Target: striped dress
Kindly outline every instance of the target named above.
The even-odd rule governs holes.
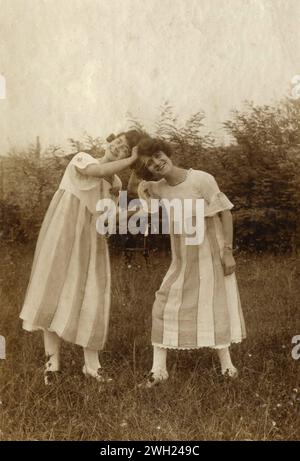
[[[30,279],[23,307],[20,316],[23,321],[23,328],[28,331],[44,329],[54,332],[64,340],[95,350],[101,350],[104,346],[107,337],[110,306],[110,266],[107,242],[104,236],[97,234],[96,227],[96,204],[100,198],[109,198],[111,186],[121,188],[121,183],[118,177],[103,179],[81,175],[80,170],[91,164],[100,162],[84,152],[74,156],[67,167],[59,187],[52,200],[44,219],[37,242]]]
[[[185,180],[176,186],[170,186],[165,179],[155,182],[142,182],[139,187],[139,196],[147,201],[149,197],[169,199],[204,199],[205,232],[202,244],[186,245],[186,234],[174,234],[170,225],[170,232],[172,255],[171,264],[155,297],[152,313],[152,344],[164,348],[187,349],[206,347],[220,348],[229,346],[232,342],[240,342],[246,335],[238,288],[235,274],[224,276],[221,259],[224,246],[224,239],[221,221],[218,213],[224,210],[230,210],[233,206],[226,196],[220,191],[214,177],[202,171],[190,169]]]

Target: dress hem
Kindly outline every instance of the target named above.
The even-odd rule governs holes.
[[[205,348],[220,349],[230,347],[231,344],[237,344],[242,342],[246,337],[242,337],[242,338],[234,340],[233,340],[229,343],[222,345],[211,345],[205,344],[207,345],[187,346],[182,346],[166,345],[152,342],[152,346],[154,346],[159,347],[164,349],[185,350],[193,350]]]
[[[55,329],[47,328],[39,326],[31,325],[27,323],[27,325],[23,325],[25,324],[23,323],[22,328],[25,331],[29,332],[29,333],[37,331],[47,331],[52,333],[56,333],[58,337],[62,340],[67,342],[71,344],[74,344],[81,347],[86,348],[97,351],[102,351],[104,348],[104,346],[97,348],[95,348],[91,349],[87,344],[71,341],[63,336],[62,336],[60,332],[56,331]],[[26,322],[23,320],[22,318],[23,322],[24,322]]]

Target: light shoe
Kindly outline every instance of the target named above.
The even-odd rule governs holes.
[[[61,372],[60,370],[50,371],[49,369],[45,369],[44,374],[44,384],[47,386],[58,384],[61,376]]]
[[[227,368],[226,370],[222,371],[222,375],[225,377],[229,377],[231,379],[235,379],[237,378],[239,374],[237,369],[234,367],[230,367],[232,368]]]
[[[169,376],[167,372],[159,373],[149,372],[147,376],[145,378],[143,382],[138,385],[139,388],[149,389],[158,385],[164,382],[168,379]]]
[[[47,386],[58,384],[60,376],[61,376],[61,370],[60,372],[59,368],[55,367],[57,369],[52,370],[53,365],[51,359],[46,362],[44,372],[44,384]]]
[[[97,382],[102,383],[109,383],[113,381],[113,379],[107,375],[107,374],[100,366],[96,371],[87,368],[86,365],[84,365],[82,370],[84,374],[87,378],[92,378],[96,379]]]

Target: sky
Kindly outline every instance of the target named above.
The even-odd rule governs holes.
[[[258,104],[270,103],[288,94],[293,76],[300,74],[300,0],[0,0],[0,72],[6,79],[6,99],[0,99],[0,154],[4,154],[9,148],[25,146],[39,136],[43,148],[52,143],[64,145],[69,137],[80,138],[84,132],[103,137],[127,127],[126,116],[127,111],[140,118],[149,130],[157,118],[160,104],[169,101],[182,121],[200,109],[206,113],[206,129],[212,132],[220,142],[227,140],[221,123],[229,118],[231,109],[241,108],[244,100],[251,100]]]

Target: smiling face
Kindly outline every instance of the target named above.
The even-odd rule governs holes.
[[[128,157],[130,154],[130,150],[129,145],[127,139],[125,135],[121,135],[115,139],[111,142],[106,150],[105,157],[110,161],[119,160]]]
[[[166,176],[171,170],[173,166],[171,159],[164,153],[164,152],[160,151],[155,153],[151,156],[150,157],[146,156],[142,156],[141,160],[148,171],[153,175],[158,178],[162,178]]]

